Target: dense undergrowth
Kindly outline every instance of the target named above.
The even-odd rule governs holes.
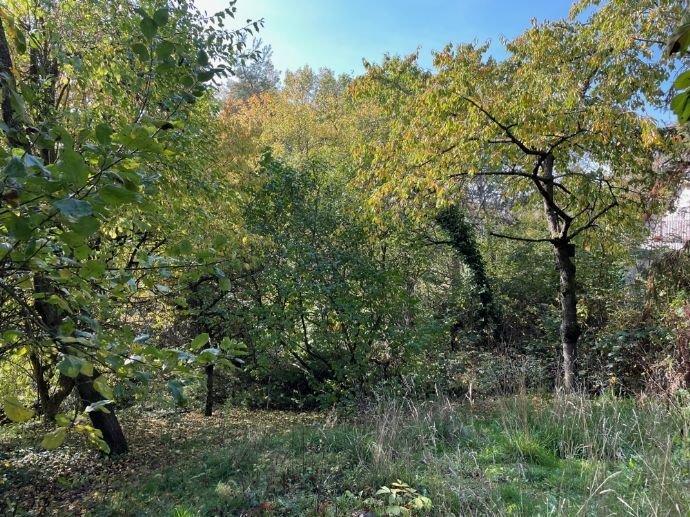
[[[165,432],[160,421],[153,424],[163,439],[145,443],[152,435],[143,434],[132,442],[143,441],[139,454],[165,457],[155,468],[147,469],[145,461],[129,470],[119,481],[111,476],[109,492],[95,483],[80,495],[82,503],[70,508],[98,515],[349,515],[369,511],[380,516],[411,512],[418,515],[683,515],[690,506],[690,443],[687,436],[690,423],[687,401],[676,399],[668,401],[622,399],[607,395],[594,399],[578,396],[541,397],[520,395],[473,404],[441,400],[421,403],[384,399],[353,415],[320,414],[225,410],[221,415],[195,426],[170,413],[168,420],[175,419],[175,432]],[[118,463],[101,460],[103,469],[114,469]]]

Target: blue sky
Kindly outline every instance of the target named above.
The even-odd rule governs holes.
[[[563,18],[568,15],[570,0],[321,0],[238,0],[237,22],[243,22],[248,18],[265,20],[265,26],[259,36],[273,47],[273,62],[279,70],[294,69],[306,64],[314,68],[327,67],[339,73],[362,72],[362,57],[374,62],[380,61],[385,52],[405,55],[413,52],[419,47],[423,63],[430,63],[430,51],[441,49],[448,43],[491,40],[495,51],[500,52],[500,36],[512,38],[525,30],[534,16],[539,20]],[[196,5],[210,13],[216,12],[227,6],[227,0],[196,0]]]

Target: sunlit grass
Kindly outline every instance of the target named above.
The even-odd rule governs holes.
[[[686,435],[687,409],[677,403],[641,402],[605,397],[593,400],[578,396],[558,396],[548,400],[521,396],[496,400],[479,408],[443,401],[428,403],[385,400],[356,415],[327,423],[296,424],[247,437],[218,448],[200,448],[205,452],[139,481],[116,494],[101,510],[122,514],[140,513],[171,515],[175,507],[199,515],[272,512],[277,515],[348,515],[361,510],[386,512],[376,489],[400,479],[433,501],[432,515],[685,515],[690,503],[690,448]]]

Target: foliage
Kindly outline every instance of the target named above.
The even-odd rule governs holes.
[[[237,60],[248,58],[240,52],[242,39],[250,26],[238,31],[223,29],[225,19],[234,16],[234,6],[206,19],[189,1],[133,4],[125,0],[104,5],[99,2],[12,2],[2,10],[4,57],[2,74],[4,123],[0,127],[7,143],[0,151],[3,171],[0,216],[2,339],[0,357],[12,360],[29,355],[39,391],[41,410],[51,419],[72,386],[90,385],[104,400],[112,398],[111,379],[142,379],[141,366],[155,368],[176,363],[178,354],[143,346],[128,324],[127,307],[170,292],[164,280],[177,260],[172,247],[164,257],[156,253],[167,240],[159,232],[167,223],[153,202],[184,168],[174,166],[189,149],[197,128],[189,124],[210,115],[206,99],[213,90],[213,77],[225,76]],[[60,384],[60,398],[48,398],[52,383]],[[53,446],[64,433],[59,431],[47,443]],[[103,369],[113,372],[115,377],[98,376]],[[108,408],[102,404],[93,408],[104,413]],[[175,196],[175,190],[167,190],[167,196]]]
[[[519,208],[510,212],[524,233],[489,231],[496,237],[536,243],[552,243],[560,273],[561,335],[565,389],[574,390],[576,345],[581,332],[577,316],[575,250],[596,226],[607,233],[636,227],[643,198],[636,192],[648,189],[654,183],[653,156],[666,145],[655,124],[641,112],[647,106],[662,106],[663,100],[659,83],[670,75],[671,64],[655,60],[650,41],[658,40],[679,7],[671,2],[629,6],[627,10],[616,10],[612,3],[589,13],[585,22],[575,18],[534,24],[528,31],[504,45],[508,55],[503,61],[487,55],[488,45],[467,44],[447,47],[434,55],[435,74],[419,68],[416,55],[405,59],[387,57],[381,65],[368,64],[367,73],[354,84],[358,96],[378,102],[391,122],[386,140],[369,144],[362,153],[360,171],[369,188],[371,199],[382,211],[392,205],[423,218],[431,209],[451,203],[477,206],[475,178],[490,177],[497,179],[497,195]],[[542,223],[533,225],[535,211],[543,210]],[[577,7],[573,16],[583,12]]]
[[[261,39],[255,39],[252,44],[252,52],[256,58],[237,67],[234,71],[234,78],[228,83],[226,94],[230,98],[246,101],[252,97],[276,91],[280,81],[280,74],[275,68],[271,60],[272,54],[272,50],[270,45],[264,45]]]

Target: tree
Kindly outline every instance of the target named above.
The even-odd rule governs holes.
[[[0,147],[2,198],[0,211],[0,306],[2,310],[0,358],[30,356],[39,393],[39,408],[60,426],[43,441],[48,448],[58,447],[70,429],[81,430],[105,451],[115,454],[127,451],[127,444],[114,412],[109,378],[128,379],[143,367],[154,367],[164,360],[171,362],[170,352],[147,347],[138,355],[140,342],[127,324],[126,306],[133,301],[165,294],[168,288],[158,281],[177,258],[156,253],[166,242],[165,236],[152,237],[165,223],[151,202],[158,187],[174,186],[177,170],[172,164],[180,161],[198,128],[188,126],[195,113],[210,106],[202,101],[213,92],[213,78],[225,76],[238,60],[251,57],[237,50],[247,28],[258,28],[260,21],[238,31],[223,29],[224,19],[234,17],[234,6],[207,18],[186,1],[156,2],[58,2],[43,0],[34,3],[12,2],[0,10],[0,84],[2,88],[2,131],[7,145]],[[82,417],[57,414],[61,399],[76,386],[92,425],[83,424]],[[3,401],[6,414],[30,418],[32,413],[13,399]],[[48,389],[56,377],[60,389],[52,396]]]
[[[277,91],[280,81],[280,73],[276,70],[272,61],[273,52],[270,45],[264,45],[261,39],[256,39],[252,41],[251,52],[255,59],[242,63],[235,69],[234,76],[229,82],[227,86],[227,96],[231,98],[246,101],[251,97],[273,92]]]
[[[598,227],[613,234],[622,229],[626,214],[635,217],[639,191],[654,180],[653,157],[664,145],[655,124],[642,113],[647,106],[664,106],[659,82],[670,74],[670,63],[656,61],[653,48],[680,9],[676,2],[642,2],[623,7],[614,1],[592,12],[586,20],[578,20],[589,1],[578,4],[569,20],[533,24],[532,28],[506,44],[507,57],[501,61],[487,55],[488,45],[449,46],[434,56],[435,75],[418,69],[415,56],[408,59],[387,58],[382,65],[369,65],[365,76],[355,87],[362,96],[377,99],[395,118],[388,139],[364,152],[363,175],[378,186],[373,196],[381,205],[393,199],[431,209],[450,200],[460,203],[474,178],[492,176],[504,180],[506,195],[527,195],[534,209],[541,204],[545,231],[532,228],[523,233],[493,234],[497,237],[552,245],[560,275],[561,339],[564,390],[574,390],[577,384],[576,351],[580,331],[577,310],[575,251],[587,232]]]

